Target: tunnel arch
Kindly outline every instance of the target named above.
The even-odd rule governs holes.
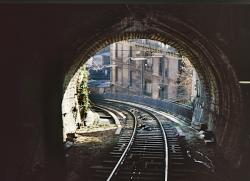
[[[203,91],[205,105],[204,110],[206,110],[208,122],[212,123],[212,129],[215,131],[218,145],[223,147],[225,155],[229,160],[236,153],[237,149],[228,149],[237,145],[236,141],[233,146],[229,143],[230,137],[239,137],[239,126],[234,125],[239,125],[242,105],[241,102],[241,93],[236,74],[231,66],[227,57],[222,50],[210,41],[193,26],[186,23],[175,17],[165,15],[159,12],[156,14],[144,14],[137,17],[133,16],[125,17],[121,22],[110,27],[102,31],[102,33],[96,34],[86,40],[82,40],[83,43],[77,48],[77,56],[65,77],[63,89],[64,93],[72,78],[80,67],[91,57],[98,51],[110,44],[118,41],[130,39],[148,39],[160,41],[177,49],[180,53],[188,58],[195,68],[202,83],[204,92]]]

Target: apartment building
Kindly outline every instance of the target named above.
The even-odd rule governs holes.
[[[133,40],[117,42],[110,45],[110,61],[112,65],[111,78],[111,92],[115,93],[133,95],[138,95],[150,97],[154,99],[177,99],[177,90],[178,88],[177,83],[179,64],[181,57],[175,49],[169,46],[157,41],[139,39],[141,40]]]

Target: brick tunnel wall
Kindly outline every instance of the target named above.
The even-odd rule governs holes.
[[[69,133],[75,133],[75,132],[77,128],[77,123],[81,123],[81,119],[80,110],[78,102],[77,93],[78,80],[80,75],[80,69],[79,69],[70,81],[64,93],[62,104],[62,109],[63,133],[63,140],[66,141],[67,135]],[[77,111],[74,111],[74,107],[75,109]]]
[[[215,102],[213,113],[217,116],[216,133],[219,139],[218,145],[222,147],[226,158],[245,174],[250,165],[248,161],[250,152],[249,139],[250,132],[249,109],[249,85],[241,85],[234,81],[234,75],[229,76],[226,72],[231,70],[231,65],[234,70],[238,80],[250,80],[249,73],[248,54],[250,35],[250,11],[249,6],[231,5],[226,6],[220,5],[211,5],[207,6],[197,5],[170,5],[166,6],[158,5],[143,6],[129,5],[51,5],[0,5],[1,32],[0,36],[2,52],[1,57],[1,80],[3,98],[1,104],[2,115],[1,122],[3,128],[1,132],[4,158],[1,163],[5,169],[1,174],[2,180],[35,180],[39,172],[43,173],[45,180],[63,180],[64,167],[62,110],[61,105],[66,87],[79,66],[81,56],[86,58],[92,56],[98,48],[96,44],[106,35],[110,37],[114,32],[109,32],[111,26],[118,24],[126,17],[133,16],[139,20],[142,24],[146,23],[144,18],[147,11],[154,18],[154,12],[162,11],[165,15],[158,20],[170,22],[162,26],[174,27],[164,34],[171,39],[183,37],[183,41],[179,41],[181,48],[185,45],[185,40],[194,46],[201,43],[196,35],[201,34],[206,37],[207,43],[204,47],[212,42],[220,49],[215,51],[217,60],[212,62],[212,72],[220,75],[216,83],[221,91],[217,93],[221,98],[221,102]],[[188,27],[195,27],[194,31],[182,27],[178,22],[185,22]],[[101,45],[105,46],[111,42],[101,41]],[[229,60],[229,64],[222,64],[224,59]],[[122,28],[126,29],[126,23],[122,22]],[[172,24],[170,20],[174,20],[177,24]],[[218,115],[217,110],[224,113]],[[211,74],[206,74],[209,79]],[[154,19],[148,17],[148,21]],[[203,70],[207,64],[203,64]],[[224,84],[218,84],[223,80]],[[202,67],[195,65],[198,69]],[[240,85],[241,90],[237,91]],[[242,104],[237,104],[242,100]],[[213,50],[212,46],[208,47]]]

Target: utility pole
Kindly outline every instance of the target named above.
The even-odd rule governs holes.
[[[131,80],[130,73],[130,67],[131,57],[128,58],[128,64],[127,62],[128,66],[128,83],[127,87],[128,91],[128,97],[129,95],[130,81]]]
[[[112,95],[113,91],[112,93],[113,85],[113,62],[111,56],[110,57],[110,63],[111,67],[110,74],[110,92]]]
[[[145,60],[147,60],[147,58],[133,58],[131,57],[127,60],[129,60],[128,67],[128,73],[129,71],[128,75],[129,73],[128,79],[128,83],[131,83],[129,82],[131,77],[130,76],[130,68],[131,70],[130,65],[131,60],[136,61],[142,61],[141,64],[141,87],[140,94],[142,97],[143,93],[143,86],[144,86],[143,82],[144,78],[144,74],[143,74],[144,72]]]
[[[144,75],[144,68],[145,60],[142,60],[141,65],[141,91],[140,96],[143,96],[143,91],[144,85],[143,87],[144,83],[143,85]]]

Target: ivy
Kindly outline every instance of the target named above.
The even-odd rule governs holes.
[[[77,91],[78,96],[78,100],[79,104],[82,109],[82,111],[86,114],[90,107],[89,95],[88,84],[88,80],[89,74],[87,68],[86,70],[86,65],[82,65],[84,66],[80,69],[80,73],[78,81],[78,86],[79,84]]]

